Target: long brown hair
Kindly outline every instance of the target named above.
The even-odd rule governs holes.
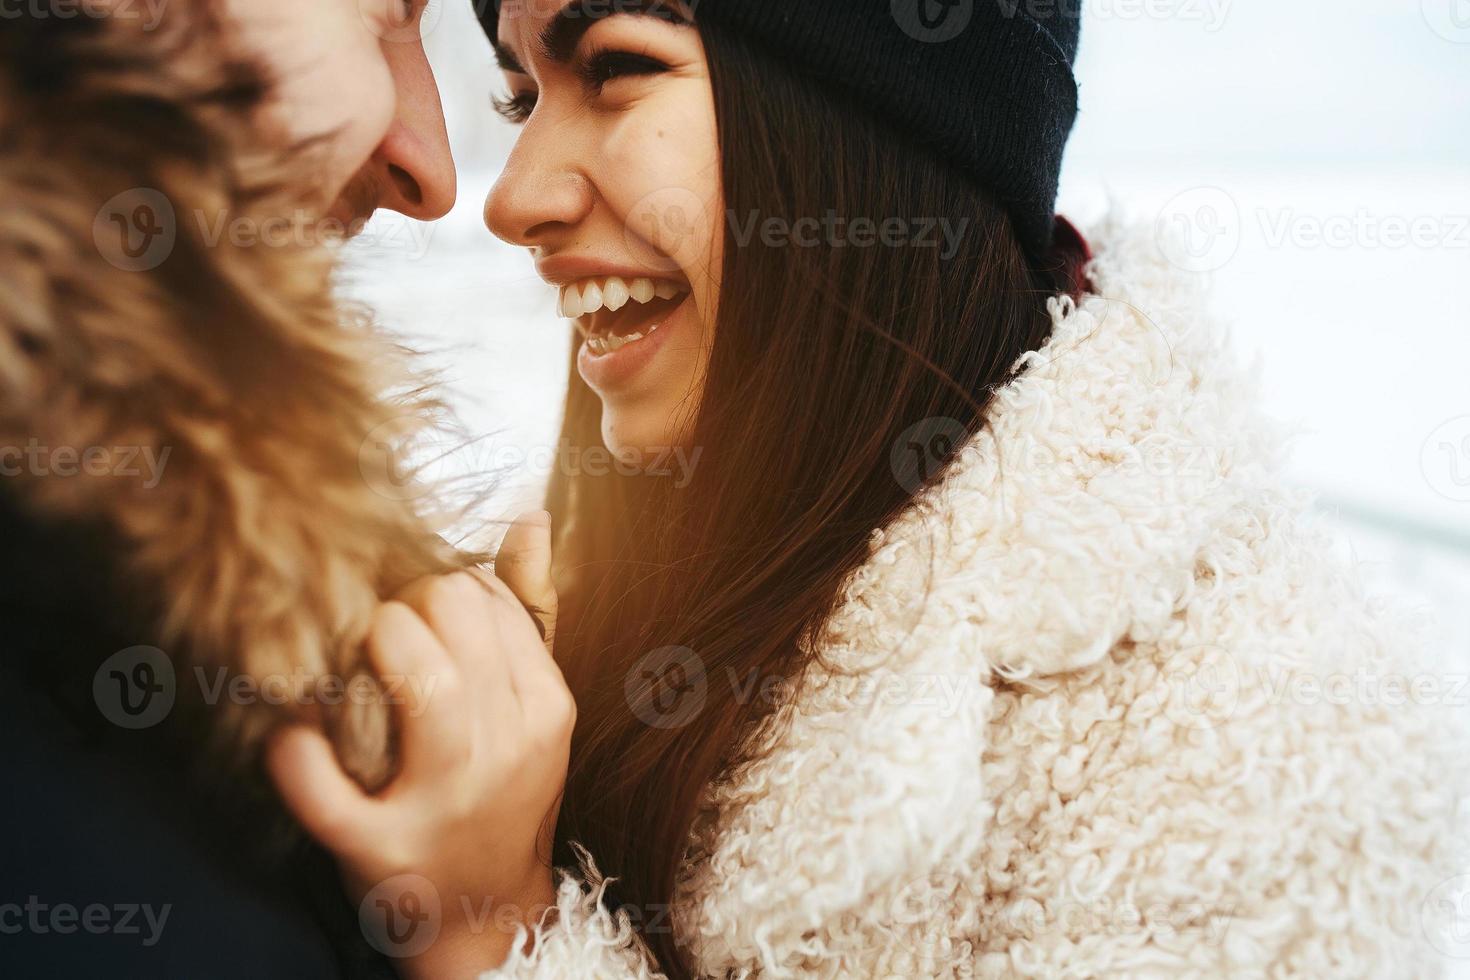
[[[929,152],[894,135],[881,121],[734,38],[701,24],[712,77],[728,217],[720,306],[704,395],[692,431],[697,463],[687,484],[657,476],[557,472],[547,498],[555,522],[564,619],[558,654],[580,707],[559,831],[558,862],[571,864],[567,840],[584,843],[615,882],[609,900],[629,911],[671,976],[689,975],[665,914],[704,786],[741,764],[740,742],[770,707],[722,678],[796,678],[845,578],[865,559],[871,532],[893,519],[958,438],[980,425],[988,399],[1021,354],[1044,344],[1051,326],[1044,301],[1075,281],[1070,259],[1027,258],[993,197]],[[734,234],[750,215],[794,222],[832,214],[845,220],[898,218],[913,232],[934,218],[964,229],[950,249],[923,245],[856,247],[850,242],[823,241],[806,248]],[[562,445],[591,448],[600,445],[598,400],[572,370]],[[670,672],[703,673],[703,703],[696,715],[666,724]],[[933,466],[894,465],[916,430]]]

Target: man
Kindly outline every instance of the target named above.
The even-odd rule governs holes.
[[[414,510],[419,491],[395,463],[392,447],[427,416],[423,403],[383,404],[385,387],[414,388],[391,349],[332,302],[329,239],[384,206],[421,220],[441,217],[454,202],[454,173],[437,92],[418,34],[423,0],[171,0],[150,18],[131,0],[41,0],[0,18],[0,630],[0,721],[9,777],[0,843],[0,976],[331,977],[390,973],[367,941],[328,861],[290,830],[258,765],[261,742],[285,717],[324,726],[344,763],[366,787],[392,778],[391,697],[362,659],[361,638],[377,602],[407,581],[460,564]]]

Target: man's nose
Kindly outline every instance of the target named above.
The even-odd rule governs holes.
[[[420,220],[433,220],[445,216],[454,205],[456,194],[456,176],[438,88],[421,43],[396,43],[390,59],[397,92],[395,117],[391,126],[374,153],[369,165],[374,172],[381,196],[377,204]]]

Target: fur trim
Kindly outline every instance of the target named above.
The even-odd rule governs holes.
[[[125,448],[165,462],[156,485],[132,475],[22,476],[10,480],[28,508],[45,521],[100,519],[125,541],[124,572],[138,592],[157,597],[160,646],[191,664],[222,665],[255,678],[302,673],[375,683],[359,647],[379,597],[413,577],[445,569],[455,559],[414,510],[412,488],[376,486],[372,477],[393,472],[389,446],[428,422],[432,406],[417,396],[403,357],[375,336],[365,318],[339,308],[331,296],[332,256],[321,244],[236,245],[228,234],[208,242],[207,229],[231,221],[260,229],[268,219],[301,212],[301,198],[285,192],[284,170],[310,164],[266,148],[254,119],[267,87],[258,71],[232,58],[205,4],[180,4],[152,31],[126,18],[26,18],[8,23],[0,49],[0,280],[0,446]],[[386,781],[391,769],[389,707],[354,702],[324,717],[345,764],[368,786]],[[221,704],[217,716],[230,746],[250,752],[291,708]],[[110,218],[158,222],[177,239],[159,262],[131,265]],[[381,400],[389,389],[411,392],[401,405]]]
[[[898,520],[875,535],[872,556],[850,581],[798,691],[754,736],[753,762],[710,787],[677,892],[673,922],[703,977],[1434,976],[1445,962],[1431,947],[1433,887],[1466,868],[1452,846],[1465,785],[1457,763],[1470,744],[1445,713],[1383,699],[1298,696],[1338,675],[1415,676],[1423,636],[1416,625],[1370,599],[1307,512],[1308,497],[1280,485],[1281,434],[1257,415],[1257,389],[1206,316],[1200,289],[1161,260],[1152,237],[1108,226],[1096,234],[1095,295],[1052,302],[1054,335],[992,403],[987,426]],[[622,934],[566,917],[589,913],[574,907],[540,939],[561,976],[629,976],[645,954],[634,936],[620,949],[562,937]],[[492,976],[518,975],[519,961]]]
[[[651,958],[644,953],[628,915],[624,911],[604,909],[605,890],[616,880],[603,877],[592,856],[578,844],[571,844],[579,863],[579,874],[563,873],[558,883],[556,904],[532,930],[518,926],[510,956],[500,969],[530,980],[567,980],[569,964],[615,963],[617,971],[606,974],[587,972],[580,974],[588,977],[604,975],[635,980],[660,980],[665,976],[651,965]]]

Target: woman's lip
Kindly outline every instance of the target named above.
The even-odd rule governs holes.
[[[598,393],[612,393],[630,385],[656,357],[686,320],[685,312],[691,305],[690,296],[686,295],[684,301],[667,315],[656,329],[641,339],[605,354],[592,354],[585,340],[581,340],[577,355],[578,370],[584,381]]]

